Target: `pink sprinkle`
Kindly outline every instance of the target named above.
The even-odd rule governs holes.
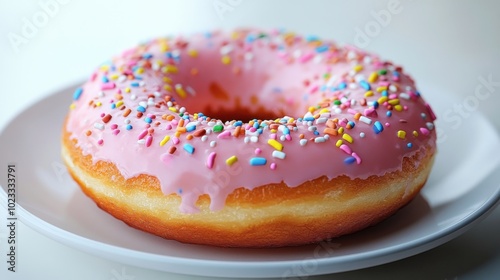
[[[298,59],[299,62],[304,63],[308,61],[313,58],[314,54],[312,53],[307,53],[303,55]]]
[[[430,132],[427,128],[421,127],[420,130],[421,133],[426,136],[430,134]]]
[[[291,141],[292,139],[291,135],[290,134],[286,134],[288,135],[285,135],[285,139],[288,141]]]
[[[398,97],[398,95],[396,94],[391,94],[387,97],[389,97],[389,99],[397,99]]]
[[[418,99],[418,95],[417,95],[412,91],[409,92],[409,93],[411,100],[413,100],[414,101]]]
[[[166,130],[171,130],[172,129],[172,125],[168,124],[166,127]]]
[[[115,129],[114,131],[113,129],[113,134],[116,135],[120,133],[120,130],[119,129]]]
[[[117,85],[113,82],[107,82],[109,83],[104,83],[101,85],[101,89],[103,90],[114,89],[116,86]]]
[[[146,147],[149,147],[151,145],[153,137],[150,135],[149,134],[146,138]]]
[[[117,89],[117,93],[119,94],[123,93],[121,91],[121,89]]]
[[[248,123],[245,127],[245,130],[249,130],[254,126],[252,126],[249,124]]]
[[[119,126],[116,124],[112,124],[111,126],[111,130],[112,128],[113,130],[117,128]]]
[[[254,132],[258,130],[254,127],[252,127],[248,130],[251,132]]]
[[[390,127],[390,123],[388,122],[386,122],[385,125],[386,127]]]
[[[104,143],[103,139],[100,139],[97,141],[98,145],[103,145],[103,141]]]
[[[270,165],[270,169],[275,170],[277,166],[276,163],[271,163]]]
[[[177,126],[178,125],[178,121],[175,119],[174,118],[171,122],[172,127],[173,126]]]
[[[311,94],[317,91],[319,87],[318,85],[314,85],[309,89],[309,93],[311,93]]]
[[[379,82],[379,86],[383,86],[381,87],[387,86],[387,88],[390,84],[390,83],[386,81],[381,81],[383,82]]]
[[[102,119],[105,115],[105,113],[101,113],[100,116]]]
[[[224,131],[217,136],[218,139],[226,139],[230,137],[231,136],[231,132],[228,130],[226,130]]]
[[[353,115],[357,114],[359,112],[353,109],[349,108],[348,110],[347,108],[347,112]]]
[[[398,82],[400,80],[399,76],[394,76],[392,77],[393,81]]]
[[[146,130],[145,130],[139,134],[138,139],[139,140],[143,139],[147,134],[148,132],[147,128]]]
[[[270,138],[276,140],[277,138],[277,137],[276,133],[271,133],[269,136]]]
[[[367,116],[377,116],[376,110],[373,108],[369,108],[364,110],[364,115]]]
[[[407,111],[408,110],[408,106],[404,105],[403,108],[403,110]]]
[[[178,137],[173,137],[172,140],[174,145],[177,145],[180,141]]]
[[[216,155],[216,153],[215,152],[211,152],[208,157],[206,162],[206,166],[210,169],[212,169]]]
[[[356,159],[356,163],[359,164],[361,164],[362,161],[360,157],[354,152],[350,155]]]
[[[260,148],[256,148],[254,152],[255,152],[256,155],[260,154],[262,151]]]
[[[342,144],[339,148],[347,154],[350,155],[352,154],[352,151],[349,146],[348,146],[344,144]]]
[[[90,78],[91,81],[94,81],[95,80],[97,76],[97,72],[96,72],[92,73],[92,74]]]

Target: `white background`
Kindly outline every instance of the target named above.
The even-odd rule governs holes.
[[[15,116],[21,109],[58,89],[84,80],[94,68],[114,54],[143,40],[157,36],[222,28],[229,29],[242,26],[271,28],[282,27],[303,34],[313,34],[343,43],[355,44],[404,66],[418,82],[435,85],[435,90],[428,90],[424,95],[439,95],[443,90],[456,95],[461,102],[450,103],[449,109],[437,113],[441,121],[456,122],[473,114],[484,113],[500,132],[500,15],[500,1],[413,1],[409,0],[351,1],[310,1],[220,0],[180,1],[88,1],[66,0],[14,1],[0,0],[0,129]],[[384,266],[338,275],[339,279],[351,279],[359,277],[457,279],[500,278],[500,245],[498,241],[500,218],[499,208],[490,217],[461,237],[426,253]],[[79,252],[48,239],[22,225],[18,232],[21,244],[19,255],[20,268],[30,279],[119,279],[113,273],[122,272],[134,279],[192,279],[186,276],[173,275],[126,266]],[[467,136],[473,133],[473,128],[461,128]],[[1,264],[0,278],[4,279],[5,270]],[[221,9],[226,5],[229,9],[216,11],[217,3]],[[42,3],[51,3],[50,8]],[[381,13],[388,16],[380,18]]]

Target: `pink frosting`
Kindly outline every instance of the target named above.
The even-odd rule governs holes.
[[[85,155],[90,154],[94,162],[103,161],[114,163],[126,179],[145,173],[157,177],[165,194],[176,193],[182,197],[181,212],[196,212],[195,202],[202,193],[211,196],[211,210],[222,209],[228,194],[240,187],[251,189],[265,184],[285,182],[290,188],[322,176],[332,178],[342,175],[361,179],[401,169],[403,157],[411,156],[425,147],[435,148],[434,115],[415,87],[413,80],[403,72],[402,68],[381,60],[377,56],[349,47],[341,47],[329,41],[323,41],[313,36],[304,37],[281,31],[237,30],[232,32],[221,31],[153,40],[126,51],[99,67],[86,83],[75,91],[66,129]],[[207,106],[213,113],[234,109],[237,104],[246,111],[240,115],[254,115],[256,120],[219,120],[202,114]],[[274,113],[277,119],[263,121],[256,112],[259,107]]]

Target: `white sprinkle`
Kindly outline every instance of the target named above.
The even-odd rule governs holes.
[[[168,107],[172,107],[173,105],[174,104],[170,101],[168,101],[167,104]]]
[[[180,113],[184,114],[186,112],[186,108],[185,107],[181,107],[179,110]]]
[[[369,126],[372,122],[373,121],[369,118],[365,116],[360,116],[359,120],[364,123],[368,124]]]
[[[154,71],[158,71],[160,68],[160,64],[158,63],[154,63],[153,65],[152,63],[152,68]]]
[[[401,93],[400,92],[399,97],[403,99],[409,100],[410,98],[409,94],[405,93]]]
[[[147,105],[148,104],[150,106],[151,106],[155,105],[154,98],[149,98],[148,101]]]
[[[139,84],[140,88],[141,87],[145,86],[145,81],[140,81]]]
[[[365,133],[364,132],[360,132],[359,136],[362,138],[366,137],[365,136]]]
[[[334,108],[333,109],[336,114],[338,114],[342,113],[342,109],[338,107]]]
[[[396,92],[397,91],[397,87],[395,85],[391,84],[389,87],[389,90],[392,92]]]
[[[161,95],[161,93],[157,91],[156,90],[153,94],[156,96],[154,97],[160,97]]]
[[[313,58],[313,62],[317,64],[321,63],[323,59],[323,58],[322,56],[318,54],[319,55],[317,55]]]
[[[358,84],[356,83],[349,83],[348,88],[351,89],[357,89],[358,88]]]
[[[104,124],[100,123],[94,123],[94,128],[101,130],[104,130],[104,126],[105,128]]]
[[[327,140],[323,137],[316,137],[314,140],[315,143],[322,143],[326,141]]]
[[[244,59],[248,61],[252,60],[254,56],[253,53],[247,52],[244,54]]]
[[[244,139],[244,143],[249,143],[250,142],[250,138],[247,136],[245,136]]]
[[[372,60],[373,59],[369,56],[365,56],[363,60],[364,64],[371,64]]]
[[[280,151],[274,150],[272,153],[272,157],[276,158],[283,159],[287,156],[286,155],[285,153]]]
[[[282,141],[282,142],[286,140],[286,137],[283,135],[280,136],[280,141]]]
[[[127,80],[127,76],[123,75],[120,75],[117,80],[118,82],[122,83],[126,81]]]
[[[317,130],[317,127],[315,126],[309,126],[308,129],[308,131],[313,131]]]
[[[213,147],[211,148],[215,147],[217,143],[215,142],[217,141],[211,141],[210,143],[210,147]]]
[[[327,134],[326,134],[322,137],[326,138],[324,139],[327,140],[331,137]]]
[[[324,117],[319,117],[321,118],[316,119],[315,124],[319,124],[326,123],[328,119]]]
[[[349,51],[347,55],[347,58],[350,60],[354,60],[357,56],[357,54],[353,51]]]
[[[145,139],[141,139],[136,142],[139,144],[144,145],[145,143]]]
[[[362,81],[366,81],[366,79],[365,75],[361,74],[357,74],[354,78],[357,83],[358,81],[358,83]]]
[[[220,48],[220,54],[222,55],[226,55],[230,53],[233,49],[233,46],[229,44],[227,45],[226,45]]]
[[[207,135],[203,135],[201,138],[202,142],[205,142],[208,138],[208,136]]]
[[[424,113],[421,113],[421,117],[424,119],[428,116]]]
[[[125,124],[129,124],[131,122],[130,119],[126,118],[125,117],[124,122]]]
[[[105,93],[102,91],[101,91],[98,93],[98,97],[102,97],[101,98],[105,96]]]
[[[196,94],[196,93],[192,87],[188,86],[187,85],[186,90],[190,95],[195,96]]]
[[[133,93],[130,97],[131,100],[136,100],[137,96],[134,94]]]
[[[149,107],[148,106],[148,104],[146,102],[142,101],[138,103],[140,104],[139,105],[145,108]]]
[[[307,139],[301,139],[299,142],[301,146],[305,146],[307,143]]]
[[[258,141],[258,136],[250,136],[250,141],[254,143],[257,143]]]
[[[426,126],[429,130],[433,130],[434,128],[434,124],[430,122],[428,122],[427,121]]]

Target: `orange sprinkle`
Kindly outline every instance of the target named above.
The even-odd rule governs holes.
[[[131,109],[126,109],[123,115],[125,117],[129,117],[127,116],[131,113]]]
[[[194,136],[192,134],[188,134],[186,137],[187,140],[189,140],[193,139]]]

